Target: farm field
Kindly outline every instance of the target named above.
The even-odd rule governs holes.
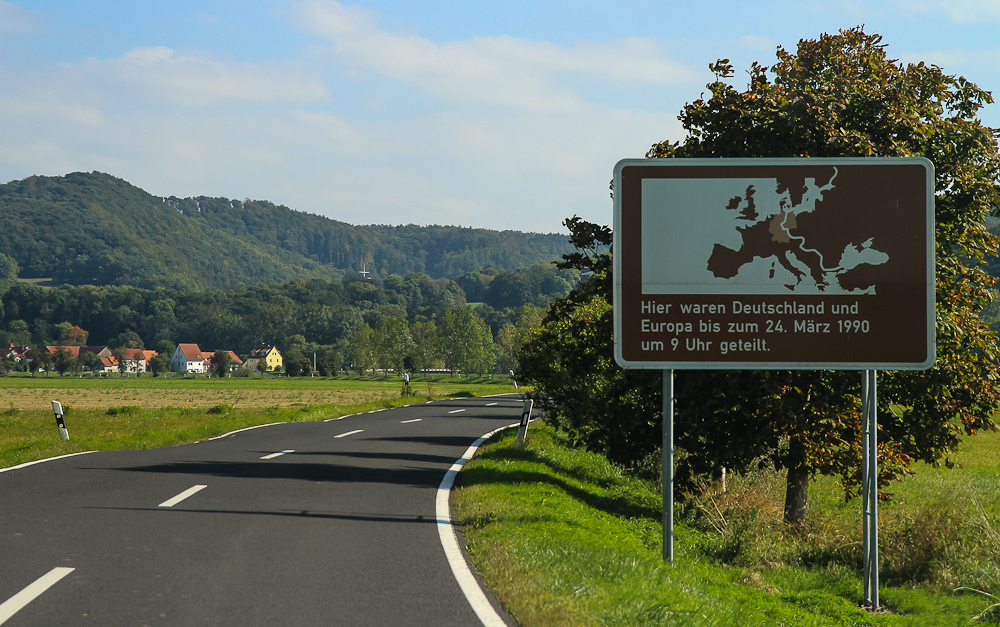
[[[71,377],[0,377],[0,468],[66,454],[96,450],[149,449],[195,442],[239,429],[276,422],[314,421],[452,396],[482,396],[516,391],[507,379],[437,378],[411,381],[411,396],[401,396],[402,380],[394,377],[284,378],[249,379],[245,378],[153,377],[99,379]],[[60,441],[52,410],[52,400],[61,402],[71,440]]]
[[[395,377],[337,377],[266,378],[262,379],[189,377],[87,378],[38,375],[34,377],[0,376],[0,411],[11,408],[26,411],[51,411],[51,400],[69,403],[76,410],[96,410],[125,405],[136,405],[146,409],[158,409],[168,407],[209,408],[223,403],[235,408],[258,408],[324,404],[333,405],[356,405],[400,396],[401,380]],[[446,377],[436,377],[430,380],[414,380],[412,387],[414,393],[429,396],[445,396],[466,390],[475,380]],[[476,386],[500,385],[508,382],[499,380],[485,380]]]

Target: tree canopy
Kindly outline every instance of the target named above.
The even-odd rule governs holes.
[[[733,67],[726,58],[710,65],[716,76],[706,95],[686,105],[679,117],[686,132],[684,140],[657,142],[646,155],[651,158],[924,156],[935,164],[936,239],[937,363],[928,371],[885,372],[879,383],[881,487],[902,475],[913,460],[938,461],[965,436],[985,428],[996,429],[990,415],[1000,407],[1000,395],[993,384],[1000,373],[994,335],[977,316],[991,300],[994,278],[985,273],[980,262],[996,252],[996,238],[986,229],[986,217],[1000,202],[1000,166],[995,133],[974,116],[993,97],[970,82],[923,63],[903,64],[889,57],[880,36],[855,28],[800,41],[794,53],[778,47],[775,65],[752,64],[746,89],[732,87]],[[787,521],[802,520],[809,475],[818,473],[839,475],[849,496],[859,481],[860,375],[846,371],[681,371],[675,387],[678,445],[688,453],[681,460],[680,476],[769,462],[788,470]],[[526,351],[525,370],[537,383],[539,397],[551,405],[553,419],[564,423],[582,441],[624,463],[637,464],[655,452],[660,420],[659,381],[647,372],[622,372],[611,362],[610,256],[599,253],[600,245],[610,243],[610,231],[575,218],[566,222],[581,253],[567,257],[566,264],[596,271],[590,283],[553,308]],[[582,415],[569,414],[583,404],[591,408]],[[579,337],[592,328],[589,344]]]
[[[458,276],[491,264],[508,271],[537,263],[551,261],[569,250],[565,235],[527,233],[446,226],[415,226],[353,225],[261,200],[200,197],[186,198],[153,196],[121,179],[106,174],[77,172],[60,177],[32,177],[0,185],[0,280],[12,278],[50,278],[59,284],[126,285],[155,289],[202,290],[221,289],[234,285],[275,284],[298,278],[332,280],[361,269],[361,264],[377,277],[423,273],[433,279]]]

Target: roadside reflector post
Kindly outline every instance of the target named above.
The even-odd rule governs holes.
[[[517,436],[516,443],[519,445],[523,443],[526,437],[528,425],[533,406],[533,400],[529,399],[524,400],[523,410]]]
[[[52,405],[55,416],[56,423],[59,431],[59,435],[62,440],[69,440],[69,435],[64,420],[64,414],[60,401],[52,401]]]

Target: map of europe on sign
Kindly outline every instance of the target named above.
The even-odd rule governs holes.
[[[735,178],[720,180],[707,189],[702,179],[648,179],[642,182],[643,232],[653,245],[643,246],[643,279],[647,293],[742,293],[751,285],[759,293],[876,293],[879,271],[891,258],[877,246],[878,224],[865,218],[867,207],[835,202],[839,169],[834,165],[823,179],[807,177],[797,180]]]
[[[935,360],[934,219],[934,175],[932,162],[922,158],[781,158],[775,159],[637,159],[620,161],[615,170],[614,277],[616,361],[626,368],[733,368],[923,369]]]

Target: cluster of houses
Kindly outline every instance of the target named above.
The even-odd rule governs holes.
[[[128,348],[117,352],[106,346],[45,346],[46,350],[53,355],[62,350],[68,351],[74,360],[81,360],[81,356],[92,352],[95,356],[93,371],[97,373],[117,372],[130,373],[143,373],[148,371],[152,360],[158,356],[157,351]],[[175,372],[206,373],[212,370],[212,359],[216,352],[202,351],[196,343],[182,343],[177,346],[171,358],[171,370]],[[245,361],[232,351],[227,351],[230,357],[230,372],[244,366],[256,370],[277,370],[283,367],[283,358],[275,346],[265,346],[252,351]],[[11,345],[5,350],[0,346],[0,359],[10,359],[16,362],[31,361],[35,350],[30,347]],[[123,359],[120,367],[118,356]]]

